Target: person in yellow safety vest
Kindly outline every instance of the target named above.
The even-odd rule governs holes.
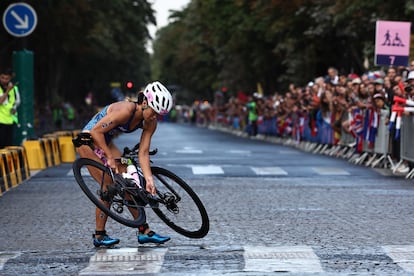
[[[75,118],[75,111],[73,107],[69,104],[66,110],[67,112],[67,118],[69,121],[73,121]]]
[[[14,128],[18,123],[17,108],[20,104],[20,97],[17,86],[11,82],[13,76],[13,72],[10,68],[0,70],[0,134],[0,148],[13,145],[13,138]]]
[[[64,123],[65,130],[66,129],[70,130],[74,129],[75,111],[75,110],[71,104],[69,103],[64,103],[65,125]]]

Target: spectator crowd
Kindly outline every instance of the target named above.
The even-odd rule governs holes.
[[[309,81],[303,88],[292,83],[284,93],[275,92],[271,96],[256,92],[247,95],[240,93],[225,100],[224,93],[217,92],[213,103],[203,102],[195,102],[190,111],[184,112],[185,116],[191,115],[195,123],[202,124],[214,124],[245,132],[251,136],[262,135],[293,139],[298,142],[306,141],[325,146],[327,150],[344,145],[351,147],[355,153],[362,154],[365,150],[373,149],[377,138],[379,125],[386,125],[389,132],[388,151],[393,161],[401,160],[400,151],[400,134],[394,123],[390,120],[394,96],[414,100],[414,61],[412,61],[409,68],[403,67],[389,67],[384,70],[370,71],[361,75],[353,74],[339,74],[337,69],[333,67],[328,68],[326,76],[321,76]],[[411,164],[408,160],[403,160],[396,173],[408,173]]]

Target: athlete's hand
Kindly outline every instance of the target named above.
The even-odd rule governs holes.
[[[114,158],[108,158],[107,161],[108,168],[109,167],[114,171],[116,172],[114,173],[119,173],[119,171]]]
[[[147,179],[146,180],[146,188],[147,192],[153,195],[157,194],[156,193],[156,190],[153,182],[153,178],[152,177]]]

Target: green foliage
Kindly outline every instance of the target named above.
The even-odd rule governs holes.
[[[187,8],[173,17],[174,23],[161,30],[156,37],[153,61],[157,68],[157,75],[191,90],[193,99],[212,98],[212,92],[222,86],[227,86],[233,94],[240,90],[253,93],[259,81],[264,88],[266,94],[270,94],[275,91],[284,92],[290,82],[303,85],[317,76],[325,75],[328,66],[334,66],[344,73],[362,73],[366,70],[363,65],[364,58],[368,58],[372,67],[374,55],[375,21],[382,20],[411,21],[414,11],[414,1],[395,0],[390,2],[378,0],[365,1],[355,0],[332,1],[328,0],[274,0],[270,1],[254,0],[192,0]]]
[[[33,51],[35,56],[35,97],[38,102],[48,102],[52,103],[62,99],[82,104],[84,97],[89,91],[93,91],[100,105],[110,101],[110,82],[124,82],[130,80],[142,86],[150,78],[149,55],[146,50],[145,45],[149,38],[147,24],[155,24],[155,17],[149,1],[137,0],[44,0],[40,1],[26,1],[36,10],[38,18],[38,24],[35,31],[27,38],[14,38],[4,31],[0,32],[0,39],[8,43],[3,43],[0,54],[8,60],[12,52],[24,48]],[[5,10],[12,1],[0,1],[1,10]]]

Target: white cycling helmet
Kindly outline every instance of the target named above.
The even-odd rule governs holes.
[[[144,91],[144,94],[147,99],[148,105],[157,113],[161,115],[164,115],[168,113],[171,109],[173,105],[173,101],[172,97],[170,93],[160,82],[156,81],[156,82],[149,83],[146,87]]]

